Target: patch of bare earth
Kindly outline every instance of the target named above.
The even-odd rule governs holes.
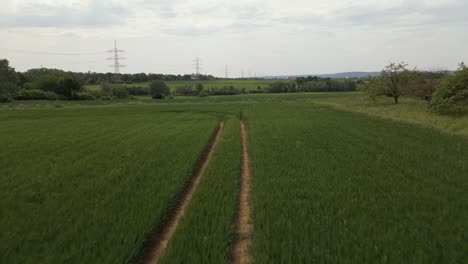
[[[243,121],[241,121],[242,147],[242,170],[240,182],[239,201],[236,226],[237,230],[238,239],[234,245],[232,263],[252,263],[252,258],[250,253],[251,237],[253,226],[251,219],[250,196],[250,172],[248,150],[247,129]]]
[[[217,144],[224,126],[224,122],[221,122],[215,134],[207,148],[196,170],[179,199],[176,206],[170,214],[167,221],[157,232],[154,238],[151,242],[140,262],[146,264],[152,264],[157,263],[159,259],[162,255],[169,241],[176,229],[179,221],[183,215],[186,207],[190,201],[193,194],[198,186],[200,179],[210,160]]]

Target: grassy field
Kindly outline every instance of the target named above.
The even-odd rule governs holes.
[[[466,251],[468,214],[468,140],[412,125],[373,118],[305,103],[297,103],[280,106],[275,104],[251,105],[246,114],[250,131],[250,145],[253,181],[254,235],[254,257],[257,263],[462,263],[467,261]]]
[[[199,83],[202,83],[206,89],[215,88],[221,88],[225,86],[233,86],[239,89],[245,89],[248,91],[255,90],[259,87],[263,89],[263,88],[268,87],[272,83],[280,80],[264,80],[259,79],[255,80],[221,80],[199,81],[195,80],[187,81],[171,81],[165,82],[173,92],[177,86],[188,85],[192,85],[194,86]],[[147,87],[150,83],[134,83],[130,84],[125,84],[126,86],[141,87]],[[100,90],[100,85],[85,85],[85,89],[94,90]]]
[[[0,191],[1,195],[0,204],[2,215],[0,222],[0,252],[2,263],[124,263],[138,255],[146,236],[164,218],[166,210],[189,176],[218,122],[216,116],[200,113],[180,113],[168,111],[161,112],[151,107],[129,107],[38,109],[21,109],[0,112]]]
[[[468,116],[446,117],[426,112],[424,102],[405,99],[398,105],[389,104],[385,98],[376,103],[369,102],[362,93],[310,93],[306,94],[245,94],[233,96],[188,97],[160,100],[128,100],[65,102],[46,102],[34,101],[0,104],[0,239],[0,263],[135,263],[149,236],[167,220],[168,212],[190,177],[219,122],[224,120],[226,126],[212,158],[161,260],[165,263],[205,262],[212,263],[228,262],[235,233],[234,224],[236,213],[241,159],[240,150],[239,117],[241,112],[248,126],[252,187],[251,200],[254,226],[252,252],[256,263],[465,263],[468,259],[465,248],[468,240],[468,133]]]
[[[160,263],[220,263],[229,262],[231,242],[235,234],[233,219],[236,211],[238,179],[240,175],[240,161],[241,149],[239,120],[231,117],[225,124],[224,130],[213,157],[207,169],[200,182],[198,189],[185,213],[185,217],[181,221]]]
[[[332,106],[339,109],[356,112],[392,120],[413,123],[441,130],[448,133],[458,135],[468,136],[468,118],[461,116],[451,116],[437,115],[427,111],[428,102],[414,98],[403,97],[400,101],[398,105],[394,104],[392,97],[379,97],[375,102],[371,100],[363,93],[356,92],[356,93],[343,96],[330,97],[317,100],[316,103]]]

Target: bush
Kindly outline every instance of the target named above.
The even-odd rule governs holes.
[[[153,99],[163,99],[167,96],[170,95],[170,91],[168,86],[166,85],[164,81],[157,80],[150,83],[150,93]]]
[[[212,88],[209,93],[212,95],[236,95],[240,93],[240,91],[233,86],[224,86],[220,88]]]
[[[435,92],[438,85],[446,74],[445,71],[440,70],[438,71],[428,72],[422,71],[415,71],[413,80],[412,78],[409,88],[406,95],[413,96],[428,101],[428,102],[432,100],[432,97]]]
[[[66,99],[73,99],[74,93],[82,91],[82,84],[79,80],[72,78],[67,77],[63,78],[51,75],[41,76],[32,86],[34,90],[40,90],[52,92]]]
[[[37,89],[32,89],[30,90],[20,90],[16,98],[18,100],[57,100],[58,98],[57,94],[54,93],[50,91],[46,91]]]
[[[112,95],[117,98],[122,99],[128,98],[129,94],[127,87],[123,85],[113,85],[112,88]]]
[[[197,95],[200,97],[208,97],[210,95],[208,91],[207,90],[203,90]]]
[[[196,94],[199,95],[204,89],[204,87],[202,83],[197,83],[196,88]]]
[[[462,68],[456,72],[454,76],[449,76],[445,77],[442,81],[437,87],[436,91],[429,106],[430,111],[437,113],[443,114],[447,114],[466,113],[468,110],[468,68]]]
[[[108,83],[104,82],[106,83],[101,83],[100,86],[102,94],[108,96],[112,95],[112,85]]]
[[[0,83],[0,102],[9,102],[13,100],[13,99],[16,95],[18,91],[18,87],[13,83],[9,82],[2,82],[4,83]]]
[[[8,97],[4,95],[0,95],[0,103],[11,102],[15,101],[14,100],[12,97]]]
[[[149,90],[148,87],[132,86],[131,87],[127,87],[127,88],[129,95],[136,96],[142,96],[147,95],[149,94]]]
[[[186,85],[180,85],[175,88],[175,93],[176,95],[189,96],[193,96],[197,94],[197,92],[193,89],[193,85],[189,84],[184,84]]]
[[[277,82],[270,84],[268,88],[266,89],[268,93],[287,93],[296,92],[298,91],[295,83],[285,82]]]

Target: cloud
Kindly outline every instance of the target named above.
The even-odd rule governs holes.
[[[71,27],[85,27],[89,28],[98,27],[105,27],[125,24],[126,20],[125,18],[130,15],[130,11],[122,6],[110,3],[103,3],[95,1],[89,2],[85,5],[63,5],[55,3],[27,2],[17,4],[6,13],[4,12],[0,13],[0,27],[8,27],[13,28],[17,27],[34,28],[45,28],[54,27],[58,28]]]

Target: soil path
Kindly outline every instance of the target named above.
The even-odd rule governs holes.
[[[238,239],[233,248],[233,256],[232,263],[241,263],[243,264],[252,262],[252,258],[249,250],[251,243],[251,236],[253,229],[253,225],[251,219],[250,196],[250,172],[248,150],[247,129],[243,121],[241,121],[242,145],[242,172],[240,181],[239,200],[239,205],[236,224]]]
[[[179,199],[177,204],[169,216],[167,221],[157,233],[154,239],[151,243],[143,257],[141,263],[150,264],[157,263],[159,259],[162,255],[169,241],[176,229],[179,221],[183,215],[186,207],[190,201],[193,194],[198,186],[200,179],[210,160],[217,144],[224,126],[224,122],[221,122],[205,153],[196,170]]]

